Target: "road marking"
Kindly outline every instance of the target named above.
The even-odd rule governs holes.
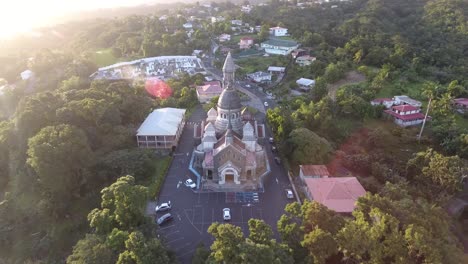
[[[186,208],[184,211],[186,217],[188,221],[200,234],[202,233],[194,224],[193,217],[194,213],[192,213],[192,220],[190,220],[189,215],[188,217],[187,210]],[[187,209],[190,210],[193,212],[195,210]]]
[[[164,234],[163,235],[167,237],[167,236],[177,233],[181,232],[178,230],[175,231],[170,233]]]
[[[181,220],[181,218],[179,214],[177,214],[177,216],[179,220],[180,222]]]
[[[166,244],[169,244],[180,240],[184,239],[184,237],[180,237],[178,238],[170,241],[166,241]]]
[[[160,230],[165,230],[172,227],[175,227],[175,224],[161,228],[158,229]]]

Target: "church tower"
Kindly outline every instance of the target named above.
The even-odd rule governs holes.
[[[235,65],[232,57],[230,51],[226,58],[223,68],[223,91],[220,96],[217,105],[217,117],[215,122],[215,126],[216,132],[220,134],[224,133],[228,129],[229,121],[230,120],[232,130],[242,136],[242,132],[243,125],[241,113],[242,107],[239,96],[237,92],[234,87],[235,83]]]

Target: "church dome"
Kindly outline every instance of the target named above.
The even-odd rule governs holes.
[[[238,109],[242,108],[240,98],[236,90],[232,89],[224,89],[220,96],[217,104],[219,108],[227,110],[228,109]]]

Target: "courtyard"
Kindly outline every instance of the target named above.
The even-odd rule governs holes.
[[[158,229],[158,235],[176,255],[181,263],[190,263],[193,255],[199,243],[210,246],[213,241],[212,236],[206,232],[212,222],[223,222],[222,208],[230,208],[232,219],[228,222],[240,227],[248,235],[248,220],[252,218],[262,219],[268,224],[274,227],[282,214],[287,203],[293,201],[286,198],[285,189],[291,188],[285,169],[273,161],[274,157],[270,147],[266,146],[268,158],[270,162],[272,171],[264,180],[264,193],[230,193],[210,192],[200,193],[187,187],[182,183],[190,178],[196,182],[196,177],[189,171],[188,167],[194,145],[193,130],[194,124],[199,122],[207,116],[200,106],[194,112],[186,124],[173,160],[157,202],[153,201],[148,204],[147,213],[156,217],[154,209],[157,203],[171,201],[172,206],[171,213],[175,219]],[[270,144],[265,141],[260,144]],[[269,130],[266,139],[270,136]],[[163,215],[158,213],[157,217]],[[278,238],[276,231],[275,237]]]

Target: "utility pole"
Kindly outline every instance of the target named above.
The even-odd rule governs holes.
[[[422,134],[424,129],[428,114],[431,104],[432,98],[432,96],[429,101],[425,116],[420,132],[418,136],[418,142],[420,142]]]

